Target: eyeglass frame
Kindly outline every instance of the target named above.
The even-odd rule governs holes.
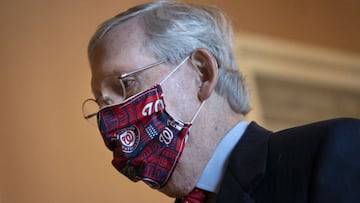
[[[140,67],[133,70],[129,72],[121,74],[120,75],[117,79],[120,81],[125,78],[132,75],[149,69],[157,66],[166,62],[167,61],[163,59],[151,64]],[[103,96],[101,96],[96,98],[89,98],[83,101],[82,105],[82,109],[83,117],[85,120],[89,120],[98,114],[98,110],[96,113],[92,113],[88,115],[85,114],[84,108],[86,103],[90,101],[92,101],[98,104],[98,99]],[[121,82],[124,94],[126,99],[126,91],[122,81]],[[107,76],[108,77],[112,75]]]

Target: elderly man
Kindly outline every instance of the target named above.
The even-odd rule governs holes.
[[[89,99],[84,102],[83,108],[86,120],[95,119],[105,144],[114,153],[112,163],[117,170],[133,181],[142,181],[166,195],[177,198],[177,202],[322,202],[360,202],[360,149],[360,121],[355,119],[335,119],[311,124],[274,133],[262,128],[254,122],[248,123],[244,117],[249,111],[249,94],[243,78],[238,71],[233,52],[231,30],[228,20],[222,12],[215,8],[198,6],[170,1],[160,1],[137,6],[106,21],[99,27],[89,43],[88,52],[92,75],[91,85],[95,99]],[[91,105],[97,105],[96,109],[89,109]]]

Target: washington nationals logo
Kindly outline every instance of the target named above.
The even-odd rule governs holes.
[[[172,131],[167,127],[164,128],[166,129],[162,130],[164,131],[160,133],[159,137],[159,141],[162,142],[163,142],[168,145],[169,144],[170,144],[174,136],[173,135]]]
[[[130,127],[122,129],[119,131],[115,133],[116,138],[120,141],[122,149],[123,152],[128,153],[134,152],[137,146],[138,146],[140,137],[137,129],[135,126],[130,126]]]

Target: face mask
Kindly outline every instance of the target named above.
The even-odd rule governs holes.
[[[98,122],[100,131],[106,146],[114,153],[112,165],[120,172],[134,182],[141,180],[156,189],[163,187],[167,182],[171,176],[183,151],[190,127],[205,102],[203,102],[195,114],[190,122],[183,122],[174,118],[167,112],[162,89],[160,85],[188,59],[188,57],[179,65],[159,84],[134,96],[119,104],[106,107],[100,110],[98,114]]]

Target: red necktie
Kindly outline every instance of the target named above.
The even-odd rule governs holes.
[[[181,203],[201,203],[205,202],[206,198],[205,192],[203,190],[196,188],[194,189],[187,195],[183,197]]]

